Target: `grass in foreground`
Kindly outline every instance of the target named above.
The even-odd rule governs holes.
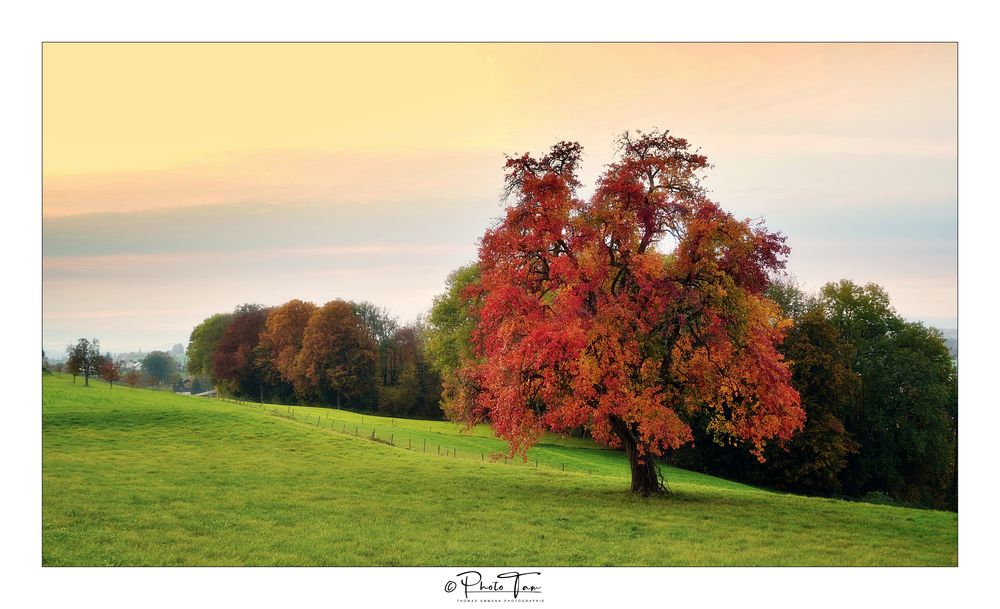
[[[296,407],[294,420],[283,405],[264,408],[121,387],[72,385],[68,377],[45,377],[43,387],[43,565],[569,565],[954,565],[957,561],[957,514],[773,493],[673,467],[666,470],[673,497],[643,500],[627,493],[627,465],[622,455],[582,440],[546,437],[530,456],[540,460],[514,466],[488,460],[488,453],[504,449],[483,427],[467,433],[453,424],[378,418],[325,409]],[[421,451],[425,439],[450,451],[447,457]],[[374,427],[379,443],[367,440]],[[356,420],[359,437],[348,426]]]

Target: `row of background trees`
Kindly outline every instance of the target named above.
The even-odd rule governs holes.
[[[807,417],[804,429],[783,445],[768,445],[762,462],[737,443],[712,441],[704,425],[693,424],[694,441],[673,452],[668,459],[674,465],[784,490],[816,495],[858,497],[950,509],[957,509],[957,366],[939,330],[900,318],[883,288],[873,284],[861,286],[846,280],[825,285],[817,294],[808,294],[789,279],[771,284],[768,294],[794,322],[779,350],[792,365],[792,383],[800,395]],[[367,302],[332,301],[321,307],[297,299],[273,308],[244,304],[231,313],[212,315],[193,330],[188,349],[188,372],[210,376],[224,393],[254,400],[339,406],[398,416],[463,419],[459,368],[474,357],[471,336],[475,324],[464,292],[478,281],[479,269],[473,264],[454,271],[426,318],[402,327],[386,310]]]
[[[779,489],[823,496],[866,497],[948,509],[957,509],[957,365],[940,331],[899,317],[884,289],[874,283],[862,286],[846,280],[824,285],[817,294],[808,294],[789,279],[772,283],[767,294],[793,322],[780,349],[792,366],[792,380],[807,416],[804,429],[783,445],[768,445],[763,463],[738,444],[713,442],[704,425],[693,424],[694,442],[675,450],[668,459],[675,465]],[[461,366],[474,358],[471,336],[475,323],[466,292],[479,281],[479,267],[473,263],[450,274],[445,292],[436,297],[428,318],[402,326],[387,311],[368,302],[332,301],[321,307],[297,299],[272,308],[249,304],[209,317],[193,330],[188,348],[188,374],[204,377],[232,396],[284,403],[298,402],[356,408],[396,416],[463,419]],[[166,351],[149,352],[136,369],[102,351],[99,339],[82,339],[67,348],[65,362],[42,364],[48,371],[69,374],[89,385],[91,378],[133,386],[165,387],[178,379],[179,365]]]
[[[874,284],[860,286],[846,280],[825,285],[817,294],[808,294],[788,280],[773,283],[767,293],[793,322],[780,351],[792,363],[793,381],[807,416],[804,429],[783,446],[769,445],[762,463],[739,444],[714,442],[705,431],[696,431],[694,441],[673,452],[668,460],[679,466],[784,490],[818,495],[878,498],[934,507],[957,509],[957,366],[939,330],[905,320],[896,313],[885,290]],[[193,330],[188,349],[188,374],[207,377],[232,396],[285,403],[301,402],[376,411],[394,416],[462,418],[458,369],[474,356],[470,337],[475,324],[463,292],[479,280],[478,266],[468,265],[449,275],[446,291],[436,298],[427,320],[401,326],[386,310],[367,302],[353,303],[337,300],[320,307],[297,299],[273,308],[244,304],[231,313],[212,315]],[[47,365],[48,370],[81,377],[86,386],[92,378],[133,386],[167,386],[178,377],[178,361],[165,351],[152,351],[143,358],[141,369],[126,368],[123,361],[101,351],[99,339],[82,339],[67,348],[66,361]]]
[[[672,452],[667,461],[679,466],[774,488],[813,495],[851,497],[957,510],[957,438],[958,420],[957,363],[939,330],[905,320],[895,311],[885,290],[876,284],[859,285],[847,280],[826,284],[815,294],[807,293],[787,277],[771,284],[767,294],[793,322],[779,350],[792,365],[792,384],[799,393],[807,417],[804,428],[783,445],[768,445],[762,463],[739,443],[713,441],[703,421],[693,421],[694,441]],[[463,294],[478,282],[479,270],[474,264],[450,274],[446,292],[437,298],[430,315],[429,352],[444,381],[443,408],[456,418],[463,418],[461,393],[468,390],[456,371],[473,356],[470,338],[474,324]]]
[[[893,500],[915,505],[957,509],[957,435],[958,415],[957,366],[939,330],[902,319],[892,307],[886,291],[874,283],[862,286],[846,280],[824,285],[817,294],[808,294],[789,281],[772,284],[768,294],[794,322],[780,350],[792,364],[793,385],[799,392],[807,416],[805,427],[783,446],[769,446],[762,463],[737,446],[713,443],[704,433],[696,434],[695,442],[676,451],[670,460],[677,465],[780,489],[811,494]]]
[[[282,403],[300,402],[375,411],[392,416],[440,418],[441,380],[428,358],[426,347],[428,328],[422,320],[403,326],[384,309],[368,302],[331,301],[321,306],[295,299],[275,308],[245,303],[230,313],[218,313],[206,319],[192,330],[187,353],[188,373],[209,376],[224,394],[249,399]]]
[[[804,429],[783,445],[768,445],[763,463],[736,442],[715,443],[703,424],[693,424],[694,440],[670,454],[669,461],[679,466],[788,491],[829,496],[867,497],[949,509],[957,509],[957,365],[939,330],[900,318],[884,289],[874,284],[860,286],[846,280],[828,284],[810,295],[789,280],[772,283],[767,294],[793,322],[779,350],[792,365],[792,380],[807,416]],[[463,384],[458,370],[474,357],[471,337],[475,324],[466,292],[479,281],[479,267],[473,263],[450,274],[445,292],[436,297],[428,318],[402,326],[384,309],[367,302],[332,301],[321,307],[297,299],[272,308],[248,303],[229,313],[212,315],[193,330],[188,348],[188,373],[232,396],[283,403],[300,402],[375,411],[393,416],[463,419]],[[137,369],[101,351],[99,339],[82,339],[67,348],[65,362],[44,365],[50,371],[81,377],[87,386],[93,376],[111,384],[163,387],[178,379],[179,366],[175,358],[165,351],[150,351]]]
[[[43,351],[43,372],[71,375],[75,384],[77,377],[82,377],[85,386],[89,386],[91,377],[99,378],[112,386],[116,383],[121,383],[131,386],[164,387],[178,380],[179,366],[175,358],[165,351],[153,351],[144,356],[139,367],[131,366],[124,358],[112,356],[109,352],[102,354],[99,339],[80,338],[76,344],[67,346],[66,357],[62,362],[50,363]]]

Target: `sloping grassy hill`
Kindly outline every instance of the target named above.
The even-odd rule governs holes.
[[[64,376],[43,379],[43,563],[47,565],[652,565],[955,565],[957,560],[957,516],[953,514],[774,493],[670,467],[665,471],[674,496],[644,500],[627,494],[627,465],[622,455],[579,439],[547,437],[531,453],[529,463],[491,462],[488,453],[504,449],[485,427],[466,432],[450,423],[382,419],[327,409],[250,405],[97,384],[88,389]]]

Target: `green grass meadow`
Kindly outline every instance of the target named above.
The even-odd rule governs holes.
[[[675,468],[664,468],[673,496],[645,500],[628,494],[628,465],[622,453],[603,449],[584,439],[547,436],[529,453],[529,462],[489,458],[506,448],[485,426],[468,431],[451,423],[390,419],[321,408],[251,405],[94,383],[88,388],[64,375],[43,377],[43,515],[42,552],[44,565],[235,565],[434,566],[507,565],[567,566],[798,565],[957,565],[957,514],[777,493]]]

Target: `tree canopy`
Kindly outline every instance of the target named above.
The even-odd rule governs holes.
[[[89,386],[89,377],[100,374],[100,367],[102,360],[102,356],[100,352],[100,341],[96,338],[89,340],[81,337],[76,344],[67,347],[67,370],[73,377],[75,382],[76,376],[83,376],[85,386]]]
[[[283,380],[291,382],[294,372],[295,359],[302,346],[303,335],[310,318],[317,308],[315,304],[294,299],[272,310],[267,317],[264,330],[260,337],[260,345],[268,354],[268,359]]]
[[[258,304],[245,304],[236,308],[230,321],[216,344],[212,357],[212,376],[221,384],[233,392],[262,397],[263,385],[262,371],[258,361],[258,344],[268,316],[269,310]]]
[[[165,384],[170,382],[174,374],[176,374],[178,367],[176,360],[166,351],[153,351],[146,355],[142,362],[142,369],[155,384]]]
[[[789,281],[774,285],[769,291],[796,321],[780,350],[793,364],[793,384],[800,393],[807,418],[804,429],[781,448],[769,447],[764,464],[751,461],[734,446],[716,447],[704,442],[677,452],[671,458],[678,465],[767,486],[812,494],[860,497],[870,495],[923,506],[954,509],[957,505],[957,372],[941,333],[917,323],[906,322],[895,312],[884,289],[874,284],[862,286],[846,280],[824,285],[818,295],[808,295]]]
[[[231,313],[221,313],[210,316],[192,330],[187,351],[187,368],[190,374],[211,376],[213,369],[213,356],[218,343],[233,317]]]
[[[466,289],[477,284],[480,278],[478,264],[471,264],[460,268],[450,273],[446,281],[446,291],[434,298],[428,322],[427,352],[431,362],[441,376],[442,388],[442,408],[453,418],[460,419],[468,416],[464,409],[472,403],[467,397],[473,388],[464,384],[465,379],[458,373],[464,364],[472,360],[473,354],[471,337],[475,324],[470,303],[463,295]]]
[[[311,398],[338,405],[354,402],[362,404],[374,404],[377,398],[376,373],[377,346],[364,323],[349,303],[342,300],[336,300],[327,303],[313,312],[304,331],[301,349],[296,357],[294,379],[296,394],[303,398]]]
[[[825,285],[820,291],[819,301],[837,327],[856,347],[853,367],[862,377],[861,397],[857,408],[845,413],[845,425],[857,435],[862,450],[849,461],[844,475],[846,487],[855,494],[878,491],[911,503],[955,507],[957,499],[957,371],[941,333],[922,324],[904,321],[894,310],[884,289],[874,284],[861,286],[845,280]]]
[[[776,349],[789,323],[763,293],[769,283],[769,274],[782,268],[787,249],[781,236],[767,231],[760,223],[737,220],[706,197],[699,176],[709,163],[684,140],[656,131],[623,135],[618,142],[618,156],[599,179],[595,193],[587,202],[577,196],[577,171],[583,148],[577,143],[559,142],[541,159],[523,155],[507,158],[505,189],[509,201],[502,221],[483,236],[478,257],[479,281],[465,291],[476,324],[471,336],[475,353],[459,373],[474,390],[466,394],[466,421],[489,420],[497,433],[508,441],[512,453],[524,454],[545,429],[562,431],[583,426],[603,444],[624,447],[632,467],[632,492],[648,494],[665,490],[654,458],[693,439],[689,423],[695,413],[708,413],[707,427],[716,439],[738,438],[759,456],[769,440],[788,440],[803,424],[805,418],[786,363]]]

